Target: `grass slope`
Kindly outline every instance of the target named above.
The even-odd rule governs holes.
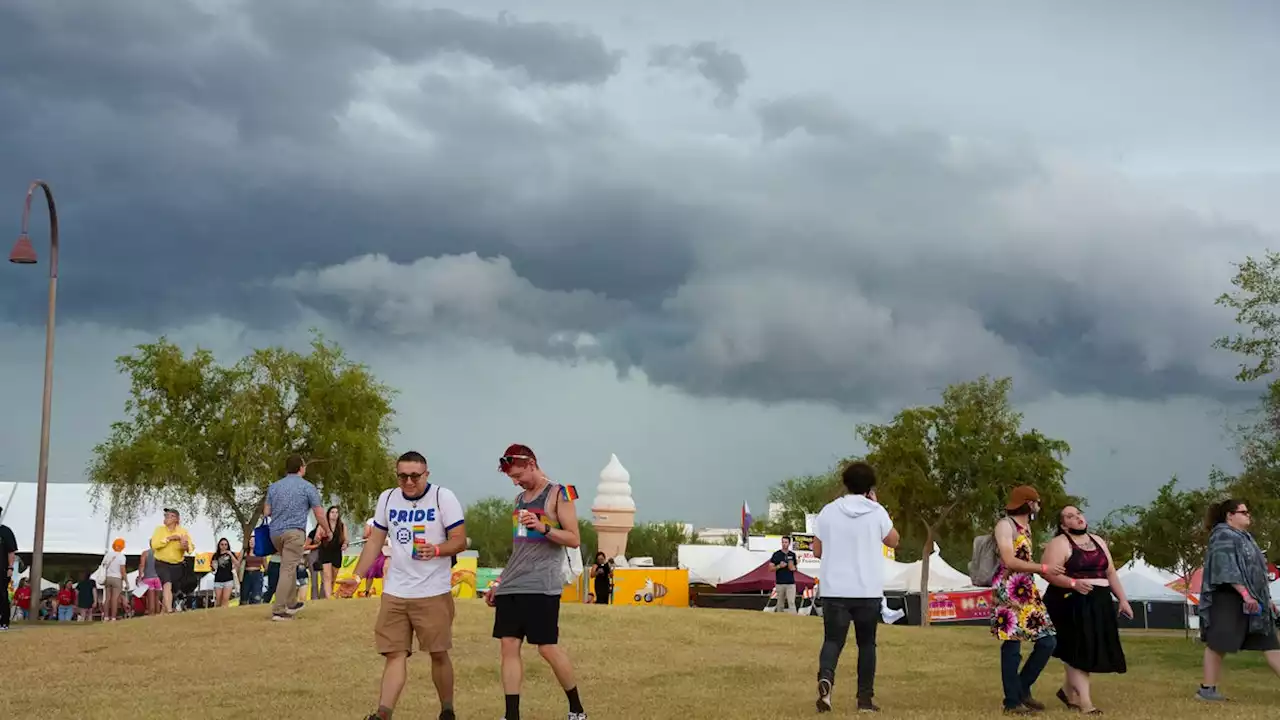
[[[372,651],[372,628],[377,602],[357,600],[312,603],[294,623],[269,623],[265,607],[233,608],[105,624],[22,627],[0,637],[5,690],[0,695],[0,717],[153,718],[291,717],[360,718],[375,706],[382,660]],[[563,641],[574,660],[585,705],[594,719],[677,717],[752,719],[815,715],[812,702],[821,620],[748,612],[572,605],[562,609]],[[877,700],[890,718],[990,718],[999,708],[998,646],[982,628],[882,628]],[[1199,678],[1200,646],[1174,634],[1129,634],[1125,639],[1131,669],[1127,676],[1102,676],[1095,681],[1095,701],[1110,714],[1131,718],[1191,717],[1206,710],[1191,698]],[[492,612],[478,601],[459,603],[454,652],[459,717],[498,719],[503,713],[496,642],[490,638]],[[1258,718],[1280,706],[1280,684],[1256,655],[1230,658],[1224,689],[1237,700],[1216,713],[1216,718]],[[525,718],[564,718],[565,699],[537,654],[526,650]],[[425,655],[411,659],[410,680],[396,717],[435,718],[437,707]],[[851,635],[837,683],[835,717],[852,713],[854,649]],[[1061,677],[1061,666],[1053,660],[1037,691],[1048,703]],[[1065,710],[1052,706],[1049,715],[1065,715]]]

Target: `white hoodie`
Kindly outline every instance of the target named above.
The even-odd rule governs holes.
[[[816,523],[816,534],[822,545],[822,556],[819,574],[823,596],[830,598],[882,598],[884,590],[884,576],[883,541],[893,528],[892,520],[882,505],[862,495],[846,495],[826,505],[818,515]]]

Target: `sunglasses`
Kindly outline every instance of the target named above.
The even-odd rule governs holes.
[[[517,461],[531,461],[535,458],[527,455],[507,455],[501,457],[499,461],[501,466],[505,468],[511,466]]]
[[[1246,516],[1251,517],[1251,511],[1247,510],[1235,510],[1230,512],[1229,514],[1243,515]]]
[[[396,477],[401,481],[415,481],[429,474],[425,472],[415,472],[413,473],[396,473]]]

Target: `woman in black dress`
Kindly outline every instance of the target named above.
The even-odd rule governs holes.
[[[343,554],[349,545],[345,526],[341,519],[340,508],[336,505],[328,508],[327,519],[331,532],[328,539],[320,543],[315,543],[315,529],[309,534],[310,544],[317,550],[316,565],[321,577],[321,596],[326,599],[332,596],[337,571],[342,567]]]
[[[1131,619],[1133,615],[1106,543],[1088,532],[1087,519],[1077,507],[1067,506],[1060,512],[1055,537],[1046,545],[1042,561],[1046,566],[1060,565],[1066,568],[1064,574],[1047,576],[1050,586],[1042,597],[1057,632],[1057,644],[1053,654],[1066,665],[1065,683],[1056,695],[1068,708],[1092,715],[1103,714],[1093,704],[1090,691],[1090,675],[1094,673],[1126,673],[1127,666],[1118,631],[1117,613]],[[1111,599],[1113,595],[1119,604],[1118,610]]]

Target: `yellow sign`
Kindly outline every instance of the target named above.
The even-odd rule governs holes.
[[[358,556],[343,556],[342,567],[335,572],[334,597],[342,598],[379,596],[382,592],[383,582],[381,578],[365,579],[356,588],[340,582],[353,576]],[[476,598],[477,557],[459,557],[451,572],[452,595],[456,598]],[[388,558],[384,567],[384,574],[390,567],[392,559]]]
[[[660,568],[619,568],[614,571],[614,583],[612,604],[619,605],[689,607],[688,569]]]
[[[212,571],[211,564],[212,552],[198,553],[194,557],[194,567],[193,572],[198,573],[204,573]]]

